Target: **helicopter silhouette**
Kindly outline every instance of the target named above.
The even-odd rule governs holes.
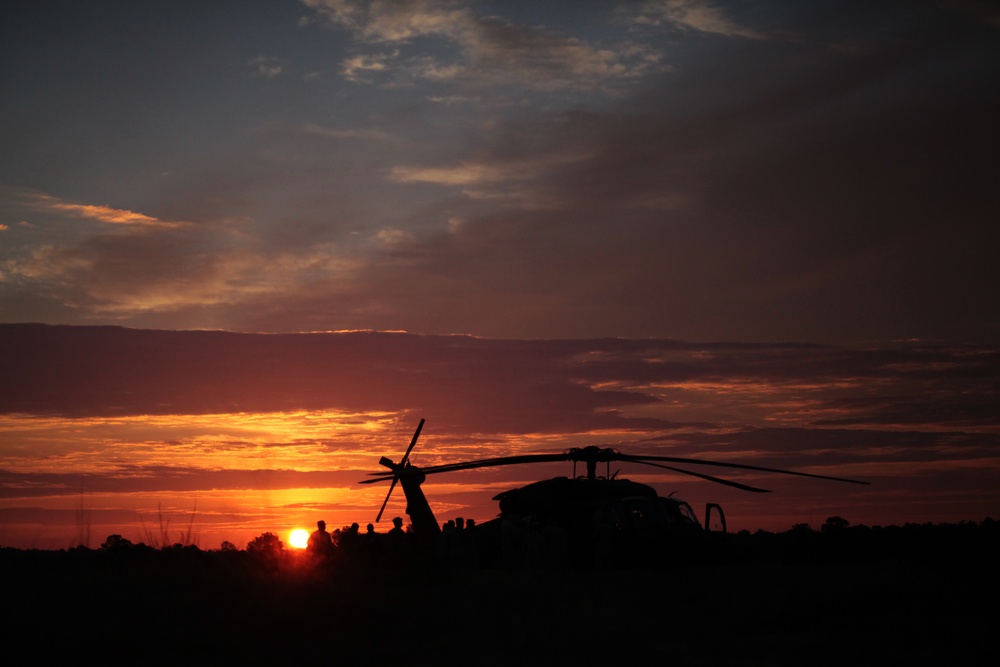
[[[766,493],[770,490],[682,468],[673,464],[708,466],[797,476],[828,481],[867,485],[865,481],[746,464],[656,455],[629,455],[609,447],[587,446],[550,454],[523,454],[423,467],[412,466],[409,459],[426,421],[421,419],[406,451],[398,463],[384,456],[378,462],[389,470],[374,472],[362,484],[390,481],[390,487],[376,518],[379,523],[397,483],[404,489],[413,540],[421,549],[432,550],[442,535],[441,528],[421,487],[428,475],[499,466],[567,461],[573,463],[573,477],[554,477],[502,492],[492,499],[499,502],[500,516],[476,526],[481,560],[496,563],[498,554],[540,537],[556,545],[550,558],[589,563],[607,556],[627,563],[647,562],[697,543],[710,530],[713,515],[717,515],[722,534],[726,532],[726,517],[720,504],[707,502],[703,527],[688,502],[672,496],[661,497],[653,487],[610,474],[611,461],[629,462],[687,475],[753,493]],[[576,476],[577,463],[586,465],[586,474]],[[596,474],[600,462],[607,466],[604,476]]]

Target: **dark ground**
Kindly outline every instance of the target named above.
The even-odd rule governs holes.
[[[26,647],[31,659],[157,664],[355,664],[492,664],[855,665],[993,665],[998,599],[998,525],[990,520],[979,524],[872,529],[857,527],[828,532],[801,530],[786,533],[724,536],[695,562],[643,569],[419,569],[350,563],[329,572],[306,568],[288,554],[200,551],[196,547],[100,549],[47,552],[0,549],[5,648]]]

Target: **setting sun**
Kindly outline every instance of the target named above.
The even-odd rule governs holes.
[[[308,546],[309,533],[306,529],[298,528],[291,531],[289,535],[289,543],[293,548],[300,549],[304,549]]]

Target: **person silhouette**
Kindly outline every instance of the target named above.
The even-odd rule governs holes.
[[[403,520],[400,516],[392,519],[393,527],[386,534],[386,544],[388,557],[397,565],[402,563],[408,550],[408,537],[403,528]]]
[[[310,534],[307,545],[307,550],[313,554],[325,558],[332,556],[334,546],[331,535],[326,529],[325,521],[319,520],[317,523],[317,530]]]

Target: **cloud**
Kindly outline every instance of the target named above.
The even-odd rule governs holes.
[[[68,248],[50,245],[43,245],[32,249],[24,256],[5,260],[0,265],[4,269],[0,273],[0,282],[27,280],[51,283],[56,285],[69,286],[75,282],[75,275],[92,267],[92,262],[85,257],[81,257]]]
[[[413,235],[403,230],[391,228],[385,228],[376,233],[376,238],[383,243],[391,246],[413,242]]]
[[[366,75],[372,73],[384,72],[390,69],[391,60],[398,57],[398,51],[388,54],[384,53],[378,54],[354,56],[345,60],[341,63],[341,72],[348,80],[364,82],[370,82]]]
[[[95,317],[127,318],[146,313],[161,313],[216,307],[232,307],[295,292],[305,285],[323,284],[331,294],[350,282],[350,276],[360,267],[360,260],[342,255],[334,244],[324,242],[286,247],[263,244],[260,240],[243,232],[240,224],[216,221],[199,223],[171,222],[131,211],[102,206],[65,203],[53,197],[31,193],[29,208],[44,215],[41,233],[25,238],[0,259],[0,285],[27,288]],[[93,221],[100,226],[65,230],[66,218]]]
[[[320,125],[310,123],[306,125],[305,129],[308,133],[329,138],[336,139],[365,140],[370,139],[378,141],[384,141],[390,139],[390,135],[383,131],[376,129],[354,129],[325,127]]]
[[[186,239],[176,243],[164,243],[162,239],[126,240],[104,238],[93,240],[80,250],[92,256],[91,273],[83,278],[86,291],[98,304],[97,310],[107,313],[136,313],[148,311],[172,311],[192,307],[247,303],[261,297],[293,293],[301,285],[319,280],[329,283],[346,280],[356,262],[339,256],[333,248],[320,246],[309,252],[274,252],[238,246],[231,247],[224,253],[216,253],[202,247],[202,239]]]
[[[217,107],[219,124],[201,128],[195,106],[182,119],[151,97],[149,122],[180,131],[155,145],[122,139],[96,151],[104,124],[60,167],[51,192],[93,192],[89,198],[57,200],[64,210],[4,210],[2,309],[10,320],[64,322],[112,321],[140,326],[281,330],[367,328],[506,336],[673,336],[696,339],[845,341],[913,334],[983,341],[998,331],[987,285],[996,283],[996,206],[989,179],[995,102],[993,41],[937,8],[901,13],[855,2],[843,17],[824,3],[793,11],[752,12],[747,3],[711,4],[769,34],[817,35],[817,39],[706,38],[705,32],[644,30],[596,2],[569,17],[530,10],[489,18],[483,4],[332,3],[334,45],[311,33],[307,40],[324,44],[316,59],[385,56],[382,83],[412,67],[473,68],[474,60],[559,70],[604,49],[631,59],[623,34],[662,49],[674,70],[643,78],[622,99],[552,96],[469,90],[447,85],[377,90],[330,80],[320,89],[290,79],[262,106]],[[27,149],[24,173],[47,174],[42,143]],[[302,106],[284,92],[309,89]],[[161,136],[137,123],[131,136]],[[830,48],[839,42],[864,45],[851,51]]]
[[[390,53],[362,54],[346,59],[342,65],[345,77],[359,81],[361,73],[390,72],[407,80],[447,81],[475,87],[512,85],[543,90],[591,90],[632,78],[639,78],[659,69],[659,52],[636,43],[620,43],[604,48],[537,26],[518,25],[495,16],[480,17],[462,3],[421,1],[409,2],[348,2],[340,0],[302,0],[305,4],[323,16],[332,24],[348,30],[363,44],[378,46],[390,44],[400,47]],[[438,39],[455,52],[444,56],[441,49],[417,45],[418,39]]]
[[[315,10],[333,23],[353,31],[367,41],[380,42],[396,42],[427,35],[446,35],[455,38],[466,30],[473,16],[470,10],[461,7],[459,2],[422,0],[400,2],[339,0],[303,0],[303,4]]]
[[[576,148],[570,145],[554,146],[550,143],[547,147],[532,146],[530,150],[521,152],[516,146],[509,146],[514,150],[501,154],[489,154],[479,161],[466,161],[453,166],[395,166],[388,173],[389,179],[401,183],[421,183],[460,188],[464,196],[472,200],[510,203],[533,209],[553,206],[557,203],[547,199],[545,190],[539,186],[539,182],[562,170],[571,169],[576,165],[585,163],[590,157],[586,152],[586,148]]]
[[[52,204],[51,209],[57,211],[64,211],[98,221],[112,224],[177,227],[180,223],[163,222],[152,217],[126,210],[115,209],[105,206],[65,204]]]
[[[23,350],[22,358],[7,361],[8,382],[0,396],[1,412],[107,414],[108,408],[119,414],[202,414],[226,411],[255,412],[296,409],[362,412],[426,410],[451,429],[513,433],[570,429],[578,433],[601,428],[643,431],[677,428],[667,414],[693,416],[705,428],[717,419],[745,424],[815,428],[859,423],[892,431],[932,426],[990,430],[1000,425],[995,377],[1000,376],[1000,356],[994,348],[915,346],[892,350],[854,350],[827,346],[720,344],[697,344],[658,340],[503,341],[468,337],[373,333],[262,335],[221,333],[202,334],[0,324],[5,348]],[[961,395],[949,397],[956,388],[978,397],[974,410]],[[934,370],[933,364],[947,361],[949,370]]]
[[[285,73],[284,66],[280,59],[273,57],[260,55],[250,60],[248,64],[254,68],[255,75],[262,77],[266,79],[271,79]]]
[[[356,471],[306,471],[259,469],[253,470],[222,470],[168,466],[138,465],[134,466],[121,466],[118,470],[100,473],[16,472],[0,469],[0,498],[37,498],[79,495],[83,491],[89,494],[116,494],[139,493],[148,495],[157,493],[210,490],[261,490],[299,488],[327,488],[355,485],[360,474]]]
[[[390,172],[390,179],[404,183],[420,182],[451,186],[460,186],[510,180],[513,176],[510,170],[495,166],[483,164],[465,164],[453,167],[394,167]]]
[[[827,26],[830,10],[796,15],[780,27],[789,34],[805,34],[814,23],[826,26],[823,40],[706,39],[704,59],[656,80],[659,85],[618,108],[538,116],[476,127],[454,152],[440,160],[401,162],[388,172],[395,182],[441,186],[449,191],[425,216],[463,218],[461,233],[447,238],[418,237],[431,275],[465,275],[462,294],[477,294],[451,310],[467,317],[449,329],[476,332],[478,288],[509,276],[507,290],[548,305],[523,309],[547,323],[547,335],[599,335],[574,317],[601,303],[608,322],[646,322],[644,334],[753,339],[854,340],[892,336],[891,329],[965,340],[990,340],[998,330],[996,320],[976,332],[972,322],[991,310],[983,285],[995,282],[997,268],[986,249],[996,245],[996,199],[989,196],[987,140],[996,133],[988,110],[997,104],[984,71],[996,72],[996,59],[985,58],[988,35],[955,19],[937,25],[934,12],[899,25],[899,33],[866,32],[863,49],[846,53],[829,45],[861,38],[857,27],[840,20]],[[783,327],[764,334],[758,328],[767,319]],[[534,285],[522,284],[516,275],[532,274]],[[407,273],[402,281],[426,278],[424,273]],[[462,195],[464,207],[456,210],[455,192]],[[868,22],[887,20],[873,10]],[[882,333],[863,332],[870,323]],[[443,308],[435,322],[449,319]]]
[[[66,202],[51,196],[34,193],[30,196],[33,201],[33,208],[40,211],[64,214],[109,224],[126,226],[175,228],[183,226],[188,223],[161,220],[151,216],[127,210],[101,205],[79,204]]]
[[[636,20],[640,23],[658,25],[664,22],[686,29],[712,34],[749,39],[764,39],[765,35],[756,30],[733,21],[723,9],[708,0],[655,0],[657,1],[644,3]]]

